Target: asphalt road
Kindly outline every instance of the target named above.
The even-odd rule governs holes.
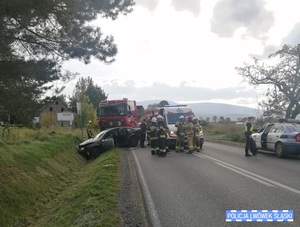
[[[205,142],[203,150],[199,153],[192,154],[169,152],[165,158],[151,155],[150,148],[139,148],[131,151],[134,159],[147,211],[153,226],[173,227],[178,226],[206,226],[296,226],[300,226],[300,158],[279,159],[273,154],[260,153],[254,157],[244,157],[244,148]],[[273,210],[294,210],[293,222],[274,222],[270,223],[262,222],[226,222],[226,210]]]

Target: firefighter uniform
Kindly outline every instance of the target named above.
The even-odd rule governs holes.
[[[157,143],[158,139],[157,135],[158,131],[157,119],[154,116],[151,120],[151,122],[148,126],[147,130],[147,134],[149,135],[151,146],[151,154],[154,155],[158,152],[158,147]]]
[[[94,135],[92,131],[92,122],[90,119],[87,125],[86,130],[88,138],[88,139],[93,138],[94,138]]]
[[[193,126],[194,142],[194,150],[197,150],[195,151],[200,152],[201,147],[200,142],[200,132],[202,131],[202,127],[201,126],[199,123],[198,119],[195,116],[193,119]]]
[[[194,147],[194,133],[193,129],[194,125],[192,121],[193,121],[193,117],[192,116],[188,116],[187,118],[188,122],[186,126],[186,131],[188,147],[188,152],[186,153],[190,154],[193,153]]]
[[[167,131],[168,129],[164,121],[164,118],[160,115],[157,117],[158,121],[158,134],[157,132],[158,137],[158,141],[159,153],[158,151],[159,156],[164,157],[166,156],[166,149]]]
[[[179,120],[180,121],[176,123],[175,126],[177,129],[176,133],[177,137],[176,142],[176,146],[175,148],[176,152],[183,152],[184,150],[184,145],[186,130],[186,125],[184,121],[184,116],[180,116]]]

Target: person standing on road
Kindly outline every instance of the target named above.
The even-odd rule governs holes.
[[[246,141],[245,148],[245,155],[246,157],[250,157],[253,155],[249,154],[249,149],[254,156],[256,155],[256,152],[254,148],[254,144],[253,140],[251,136],[254,128],[253,123],[253,117],[248,117],[248,119],[245,124],[245,133],[244,133]]]
[[[195,151],[200,152],[201,147],[200,146],[200,133],[202,130],[202,128],[200,124],[199,123],[198,118],[194,117],[193,120],[193,127],[194,143],[194,150],[197,150]]]
[[[140,145],[143,149],[145,147],[145,143],[147,128],[146,119],[143,119],[142,123],[140,124],[141,134],[140,141]]]
[[[159,156],[164,157],[166,156],[166,147],[167,131],[168,129],[164,121],[164,118],[160,115],[159,114],[157,118],[158,120],[158,140],[159,152]]]
[[[177,128],[176,135],[177,135],[176,142],[176,146],[175,148],[176,152],[183,152],[184,150],[184,143],[185,139],[186,125],[184,121],[185,119],[183,115],[182,114],[179,118],[179,122],[176,123],[175,126]]]
[[[151,122],[149,125],[147,129],[147,133],[149,136],[151,143],[151,154],[154,155],[158,152],[158,148],[157,141],[158,139],[157,134],[158,130],[157,119],[156,117],[152,117]]]
[[[187,118],[188,122],[186,127],[186,131],[188,147],[188,152],[186,153],[191,154],[192,154],[194,150],[194,132],[193,128],[194,126],[193,122],[193,118],[192,116],[188,116]]]

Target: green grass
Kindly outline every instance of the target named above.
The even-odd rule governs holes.
[[[77,134],[57,132],[52,131],[49,133],[43,132],[31,139],[23,137],[18,140],[11,141],[3,140],[0,145],[0,226],[104,226],[119,226],[121,222],[118,210],[118,205],[117,194],[120,190],[119,167],[120,163],[119,150],[111,150],[103,154],[93,161],[87,161],[77,153],[75,147],[79,140]],[[19,137],[22,133],[19,130]]]
[[[240,145],[245,143],[244,131],[244,127],[243,125],[229,124],[214,124],[212,123],[207,126],[204,127],[204,134],[205,140],[217,142]]]

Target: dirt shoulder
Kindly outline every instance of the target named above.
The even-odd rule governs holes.
[[[121,162],[120,175],[122,180],[121,185],[121,190],[119,194],[119,207],[121,215],[123,220],[122,227],[127,227],[136,226],[134,227],[143,226],[149,226],[147,222],[146,214],[144,206],[143,201],[141,190],[139,184],[134,162],[133,157],[130,150],[121,150]]]

